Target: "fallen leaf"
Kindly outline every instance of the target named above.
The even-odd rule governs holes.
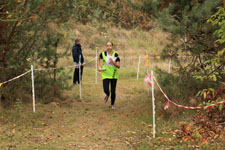
[[[205,140],[199,145],[203,146],[201,145],[207,145],[209,143],[207,142],[209,141]]]
[[[184,137],[183,140],[184,141],[186,141],[184,142],[188,141],[189,138],[188,137]]]
[[[209,135],[212,136],[216,135],[215,134],[213,131],[209,131]]]
[[[128,144],[129,146],[130,143],[126,141],[125,140],[126,144]]]
[[[13,128],[12,133],[15,134],[16,130],[14,129]]]
[[[220,134],[216,134],[214,137],[215,140],[219,135]]]
[[[48,124],[44,123],[40,123],[44,126],[48,126]]]
[[[158,137],[157,140],[160,141],[162,140],[162,137]]]
[[[148,127],[152,127],[152,124],[149,124]]]

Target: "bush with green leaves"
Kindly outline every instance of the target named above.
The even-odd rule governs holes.
[[[0,5],[0,31],[1,29],[0,37],[0,82],[6,81],[25,72],[29,70],[31,66],[29,65],[34,65],[35,68],[40,67],[57,67],[58,59],[67,55],[66,53],[58,53],[57,49],[61,40],[62,40],[62,36],[60,36],[62,29],[70,18],[71,15],[74,8],[74,0],[58,1],[38,0],[34,0],[30,1],[26,0],[23,1],[19,0],[14,1],[10,0],[1,0]],[[31,82],[30,75],[28,79],[27,76],[21,78],[16,81],[6,84],[1,87],[0,95],[0,99],[2,103],[6,103],[11,104],[11,102],[18,98],[22,100],[25,99],[25,95],[31,94]],[[47,76],[42,76],[42,80],[47,80],[47,82],[54,80],[56,85],[60,85],[59,82],[59,76],[56,75],[56,72],[52,72]],[[55,30],[51,27],[55,24]]]

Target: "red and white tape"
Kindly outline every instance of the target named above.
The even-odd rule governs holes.
[[[68,66],[64,67],[53,68],[39,69],[34,69],[34,71],[46,71],[60,69],[69,68],[73,68],[75,66]]]
[[[213,104],[205,106],[193,107],[186,106],[182,105],[180,105],[170,100],[163,90],[162,89],[159,84],[158,82],[154,77],[154,80],[157,85],[164,96],[167,100],[167,102],[164,108],[164,110],[168,109],[169,108],[169,104],[170,102],[176,106],[181,108],[190,109],[200,109],[212,107],[216,105],[225,103],[225,100],[223,100],[219,102],[217,102]],[[146,81],[151,81],[151,76],[147,74],[145,78],[146,78],[150,79]],[[147,82],[146,83],[149,85]]]
[[[20,75],[9,80],[5,81],[1,83],[0,82],[0,87],[4,84],[5,84],[12,81],[17,79],[29,73],[30,72],[32,71],[30,70]]]
[[[146,74],[146,78],[145,76],[144,81],[148,84],[146,85],[152,86],[151,79],[151,75]]]
[[[67,68],[72,68],[77,66],[75,65],[71,66],[68,66],[55,68],[51,68],[39,69],[34,69],[34,71],[42,71],[53,70]],[[18,76],[6,81],[0,83],[0,87],[4,84],[10,82],[19,78],[25,75],[30,72],[32,71],[30,70]],[[93,59],[88,62],[81,65],[85,65],[92,62],[93,61],[97,59]]]
[[[69,68],[78,67],[79,69],[79,65],[75,65],[71,66],[60,67],[54,68],[48,68],[38,69],[34,69],[34,71],[47,71],[51,70],[62,69]],[[81,66],[87,65],[88,64],[97,59],[95,58],[86,63],[81,64]]]

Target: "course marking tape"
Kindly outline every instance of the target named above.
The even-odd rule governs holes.
[[[168,109],[169,108],[169,104],[170,102],[176,106],[181,108],[190,109],[200,109],[212,107],[216,105],[225,103],[225,100],[223,100],[219,102],[217,102],[213,104],[205,106],[192,107],[181,105],[178,104],[170,100],[163,90],[162,89],[159,84],[157,80],[154,78],[154,80],[162,93],[167,100],[167,102],[164,108],[164,110]],[[151,78],[151,76],[147,74],[146,73],[146,78]]]

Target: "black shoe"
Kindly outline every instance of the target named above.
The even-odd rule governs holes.
[[[104,98],[104,102],[107,103],[109,96],[107,96]]]

